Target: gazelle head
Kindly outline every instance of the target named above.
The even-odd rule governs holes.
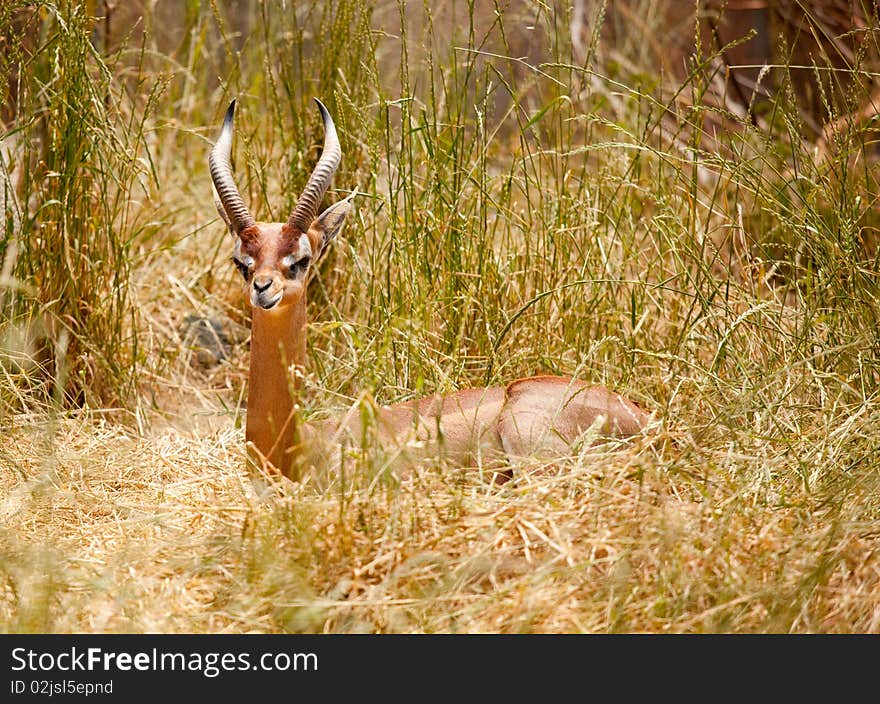
[[[323,152],[286,223],[257,222],[248,210],[233,180],[230,155],[232,143],[235,100],[231,102],[224,119],[220,135],[209,157],[209,166],[215,191],[217,208],[235,239],[233,261],[244,279],[252,307],[268,310],[280,309],[298,302],[303,297],[312,265],[340,230],[357,190],[343,200],[333,205],[316,217],[318,207],[341,160],[341,150],[333,120],[324,105],[315,99],[323,119],[325,135]]]

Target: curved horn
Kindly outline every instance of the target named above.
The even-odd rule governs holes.
[[[298,199],[294,210],[288,221],[288,225],[295,227],[301,232],[306,232],[314,219],[321,201],[328,188],[341,159],[341,149],[333,120],[326,108],[319,100],[315,98],[323,120],[325,136],[322,154],[311,175],[303,192]]]
[[[232,100],[225,115],[220,135],[209,156],[209,167],[214,186],[221,203],[232,224],[232,228],[236,234],[255,225],[255,220],[248,210],[234,182],[230,162],[233,131],[233,123],[236,101]]]

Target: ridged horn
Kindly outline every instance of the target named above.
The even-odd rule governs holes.
[[[315,99],[323,120],[324,130],[324,144],[322,154],[297,202],[293,212],[288,221],[288,225],[295,227],[301,232],[306,232],[314,219],[321,201],[328,188],[341,159],[341,149],[334,123],[327,109],[316,97]]]
[[[231,164],[231,152],[233,133],[233,124],[236,100],[232,100],[225,115],[219,138],[209,156],[209,167],[215,190],[236,234],[255,225],[255,220],[248,210],[233,180]]]

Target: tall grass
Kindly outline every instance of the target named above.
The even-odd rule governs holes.
[[[131,407],[142,357],[138,349],[136,309],[130,300],[131,245],[143,226],[137,220],[140,203],[150,197],[153,178],[143,124],[161,85],[139,74],[141,56],[123,61],[119,53],[102,55],[92,40],[101,28],[80,3],[7,4],[5,21],[10,50],[5,59],[5,73],[16,77],[15,84],[5,86],[14,108],[4,142],[8,167],[17,181],[7,205],[2,251],[11,274],[20,284],[4,296],[4,336],[25,346],[5,351],[3,367],[11,384],[3,389],[6,404],[21,409],[43,397],[64,405]]]
[[[46,400],[94,411],[117,405],[138,409],[153,425],[138,432],[73,412],[49,450],[19,429],[20,415],[5,422],[22,447],[2,450],[5,495],[0,517],[36,516],[38,539],[12,533],[0,562],[13,596],[0,598],[7,630],[774,630],[876,630],[878,483],[878,254],[873,121],[859,116],[872,95],[877,19],[850,39],[851,61],[822,56],[806,71],[784,55],[760,74],[766,91],[745,111],[724,101],[725,53],[749,38],[710,42],[692,17],[681,21],[689,40],[679,65],[655,55],[666,33],[660,2],[574,3],[587,14],[577,19],[566,4],[372,2],[333,3],[188,3],[175,11],[157,6],[112,11],[71,3],[3,9],[2,21],[25,39],[6,53],[7,90],[18,98],[2,142],[8,187],[3,245],[3,408],[37,412]],[[391,459],[376,448],[340,448],[342,476],[298,485],[272,505],[253,504],[242,471],[240,421],[245,389],[247,311],[227,259],[232,245],[214,212],[205,158],[224,108],[237,97],[236,180],[257,219],[285,219],[319,155],[322,134],[312,96],[329,105],[342,138],[343,161],[327,201],[358,187],[357,211],[310,284],[310,370],[304,398],[310,418],[346,409],[364,395],[385,402],[542,372],[569,374],[618,389],[657,413],[657,440],[623,453],[582,454],[549,466],[524,459],[504,489],[428,462],[408,481],[382,481]],[[209,370],[192,368],[182,327],[190,314],[217,318],[233,339],[230,359]],[[64,509],[84,528],[54,531],[50,511]],[[40,569],[52,573],[29,600],[20,596]],[[804,106],[818,94],[819,118]]]

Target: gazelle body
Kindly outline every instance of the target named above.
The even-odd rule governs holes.
[[[249,459],[259,468],[295,478],[304,442],[354,430],[359,419],[336,418],[316,426],[299,427],[296,400],[299,379],[306,365],[307,284],[312,264],[341,229],[355,193],[316,216],[317,209],[342,156],[334,124],[325,107],[317,101],[324,122],[325,138],[322,156],[286,224],[255,222],[234,184],[230,162],[235,101],[231,102],[219,138],[208,160],[217,197],[217,208],[235,238],[233,260],[244,279],[253,312],[246,426]],[[605,388],[566,377],[538,376],[515,380],[505,386],[466,389],[443,396],[437,395],[377,409],[376,425],[382,444],[399,445],[413,438],[430,451],[439,448],[450,461],[468,464],[487,461],[497,466],[507,458],[564,453],[585,434],[624,437],[640,433],[646,426],[650,417],[634,403]]]

